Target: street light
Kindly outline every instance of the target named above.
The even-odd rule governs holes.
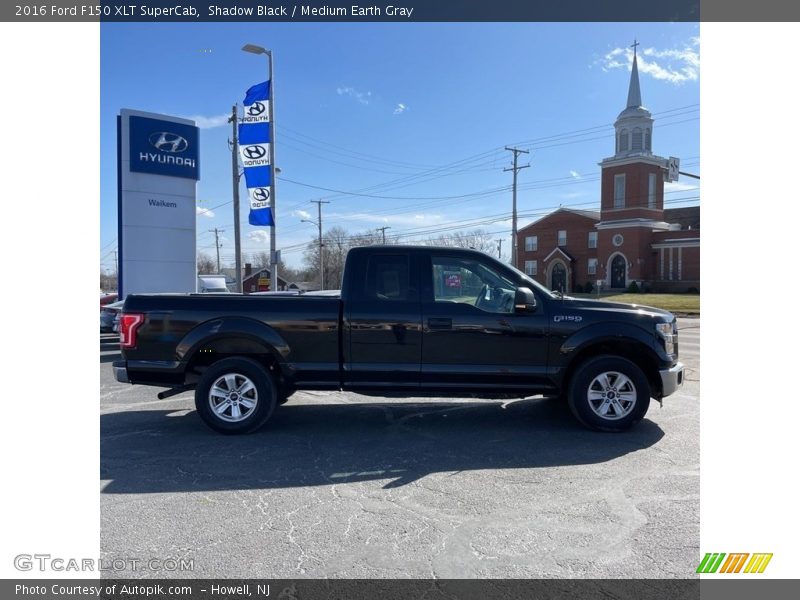
[[[320,289],[325,290],[324,281],[324,252],[323,250],[324,246],[322,236],[322,222],[309,219],[302,219],[301,223],[309,223],[318,227],[319,264],[320,274]]]
[[[260,46],[252,44],[246,44],[242,47],[242,51],[258,55],[266,55],[268,64],[269,96],[268,101],[270,125],[270,142],[269,146],[270,164],[273,170],[271,182],[272,186],[271,207],[273,220],[273,224],[270,230],[270,241],[271,289],[275,290],[279,289],[278,280],[278,259],[276,237],[277,212],[276,207],[276,180],[279,170],[275,168],[275,153],[274,100],[274,73],[272,51]]]

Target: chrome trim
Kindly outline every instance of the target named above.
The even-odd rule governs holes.
[[[659,371],[662,383],[662,398],[670,395],[677,391],[683,384],[684,380],[684,365],[678,361],[672,368]]]

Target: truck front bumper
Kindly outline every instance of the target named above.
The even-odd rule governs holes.
[[[130,383],[128,376],[126,362],[124,361],[116,361],[112,363],[112,366],[115,378],[118,382],[125,383]]]
[[[669,369],[661,370],[660,371],[662,386],[662,397],[669,396],[679,389],[684,384],[684,365],[679,362]]]

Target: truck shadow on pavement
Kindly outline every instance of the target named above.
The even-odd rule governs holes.
[[[103,494],[153,493],[289,488],[373,481],[385,489],[403,486],[431,474],[488,469],[525,469],[602,463],[655,445],[665,434],[659,426],[646,419],[632,430],[622,434],[606,434],[587,431],[574,421],[566,407],[556,401],[537,398],[506,403],[496,401],[318,404],[291,404],[279,407],[264,429],[247,436],[224,436],[207,429],[195,412],[152,410],[107,413],[101,416],[101,479],[110,481],[103,489]]]

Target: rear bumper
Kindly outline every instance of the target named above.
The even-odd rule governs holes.
[[[662,398],[670,395],[677,391],[683,384],[684,380],[684,365],[679,362],[669,369],[661,370],[660,373],[662,385]]]
[[[114,361],[112,365],[114,376],[117,381],[121,383],[130,383],[128,376],[126,362],[124,361]]]

